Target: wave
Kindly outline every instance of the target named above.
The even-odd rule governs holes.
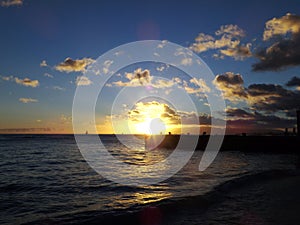
[[[264,182],[300,175],[299,171],[295,170],[270,170],[268,171],[259,172],[255,174],[245,174],[244,176],[225,182],[214,188],[210,191],[202,195],[167,199],[155,203],[145,204],[138,207],[131,208],[124,210],[118,210],[116,209],[112,211],[104,213],[105,212],[92,211],[80,212],[72,214],[63,215],[53,218],[42,218],[32,222],[22,224],[25,225],[52,224],[69,225],[67,224],[78,225],[89,224],[94,225],[98,224],[105,225],[119,224],[126,225],[151,224],[152,223],[142,223],[141,220],[146,217],[152,220],[159,219],[164,218],[166,219],[174,216],[175,212],[181,211],[196,210],[199,215],[216,203],[223,201],[228,193],[229,192],[233,192],[240,188],[256,183]]]

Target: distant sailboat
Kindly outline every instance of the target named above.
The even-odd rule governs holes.
[[[88,131],[86,130],[85,134],[88,135]]]

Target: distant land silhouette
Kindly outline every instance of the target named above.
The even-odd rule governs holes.
[[[221,146],[221,151],[235,151],[258,152],[265,152],[288,153],[298,153],[300,144],[300,136],[246,136],[230,135],[226,135]],[[161,138],[162,142],[155,144],[155,136],[149,136],[145,138],[145,145],[147,149],[164,149],[162,148],[171,149],[175,149],[180,139],[180,135],[167,135]],[[210,136],[208,135],[199,136],[198,142],[195,150],[205,150]],[[186,135],[187,140],[192,135]]]

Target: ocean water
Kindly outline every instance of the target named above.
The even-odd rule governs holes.
[[[0,135],[0,224],[84,224],[87,219],[110,215],[119,215],[139,211],[144,207],[163,202],[181,199],[187,199],[203,195],[210,192],[223,183],[251,174],[257,174],[264,171],[283,169],[295,169],[296,155],[288,154],[274,154],[231,152],[220,152],[211,166],[203,172],[198,171],[198,166],[202,155],[202,151],[196,151],[185,167],[172,177],[157,184],[137,187],[131,186],[126,186],[109,181],[94,171],[87,163],[81,154],[72,135]],[[113,156],[127,163],[137,165],[148,165],[165,159],[173,151],[169,150],[160,150],[148,151],[143,148],[143,139],[137,142],[132,150],[125,147],[113,136],[105,135],[100,137]],[[124,136],[130,142],[131,136]]]

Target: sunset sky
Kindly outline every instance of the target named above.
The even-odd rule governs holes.
[[[98,133],[123,133],[127,123],[133,133],[150,133],[144,129],[148,126],[154,126],[157,132],[180,132],[178,125],[182,116],[189,117],[197,116],[204,131],[208,131],[210,117],[209,106],[203,94],[213,85],[222,92],[226,101],[227,133],[254,132],[266,132],[282,130],[286,127],[296,127],[295,113],[300,107],[300,9],[299,1],[219,1],[213,0],[205,1],[73,1],[51,0],[47,1],[29,0],[0,0],[0,104],[0,133],[72,133],[72,105],[76,87],[89,88],[96,84],[85,73],[88,66],[93,64],[99,56],[120,45],[141,40],[165,40],[188,48],[200,57],[211,69],[215,77],[209,84],[200,79],[187,79],[183,72],[169,65],[148,62],[143,64],[130,65],[117,72],[106,84],[102,103],[98,103],[95,111]],[[109,107],[120,90],[125,86],[135,90],[144,86],[163,91],[167,95],[178,87],[190,95],[197,107],[198,115],[182,103],[182,108],[176,109],[165,102],[154,99],[136,102],[131,109],[124,105],[112,114]],[[186,58],[181,62],[187,66],[195,63]],[[89,120],[82,128],[82,132],[89,129]],[[155,76],[164,77],[168,80],[154,79]],[[198,129],[197,124],[189,124],[194,129]],[[104,67],[109,70],[110,61]],[[107,75],[104,70],[99,76]]]

